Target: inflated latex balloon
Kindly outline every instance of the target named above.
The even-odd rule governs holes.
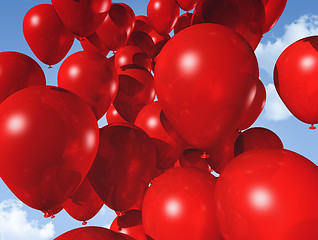
[[[156,147],[157,153],[157,168],[162,170],[167,169],[173,166],[178,159],[181,152],[181,141],[169,122],[166,118],[159,103],[158,102],[154,102],[145,106],[139,113],[135,121],[135,125],[139,127],[145,131],[151,138],[153,142]]]
[[[118,76],[113,64],[106,58],[99,54],[89,52],[81,51],[73,54],[64,61],[61,66],[58,73],[58,85],[78,95],[89,104],[95,114],[96,118],[99,119],[104,115],[117,94],[118,86]]]
[[[106,17],[111,5],[111,0],[51,0],[52,3],[59,16],[67,28],[71,31],[76,35],[80,37],[87,37],[93,34],[102,23]]]
[[[74,40],[74,35],[66,28],[56,12],[54,8],[51,4],[41,4],[34,7],[28,11],[24,18],[23,23],[23,32],[26,40],[31,49],[40,61],[48,65],[54,65],[60,62],[66,55],[69,51],[73,44]]]
[[[112,3],[110,8],[109,13],[101,25],[96,32],[99,37],[105,46],[109,49],[114,51],[118,49],[126,43],[132,32],[135,24],[135,15],[133,10],[127,5],[123,3]]]
[[[185,28],[186,28],[190,26],[191,26],[193,14],[188,12],[184,14],[180,16],[179,16],[178,20],[174,27],[174,34],[176,34]]]
[[[98,146],[98,127],[95,116],[87,104],[76,95],[62,88],[46,86],[37,86],[24,89],[8,97],[0,106],[0,176],[12,192],[23,202],[27,205],[38,210],[47,211],[61,204],[70,197],[77,189],[89,170],[95,158]]]
[[[151,37],[146,32],[140,31],[133,31],[125,46],[135,46],[141,49],[150,57],[151,57],[153,53],[154,43]]]
[[[138,210],[130,210],[125,212],[121,215],[115,218],[111,225],[110,230],[128,235],[128,236],[132,237],[137,240],[147,240],[142,223],[142,212]]]
[[[118,112],[126,121],[130,122],[134,122],[138,114],[142,108],[153,101],[155,96],[154,83],[153,77],[149,71],[142,69],[128,69],[124,70],[118,70],[119,86],[117,95],[113,103],[114,106]]]
[[[108,124],[119,123],[129,123],[123,119],[119,114],[113,105],[112,103],[108,110],[106,114],[106,119]]]
[[[207,154],[203,154],[205,153],[200,150],[194,149],[188,149],[184,151],[180,157],[179,162],[179,164],[182,167],[192,167],[204,170],[210,173],[212,170],[207,161],[207,158],[211,157]],[[175,164],[175,167],[179,166],[178,165],[176,166]]]
[[[242,130],[246,129],[252,125],[257,119],[261,113],[265,105],[266,99],[266,90],[262,82],[258,79],[256,79],[257,83],[257,89],[255,95],[242,118],[238,128],[238,130]]]
[[[204,150],[215,144],[224,136],[232,134],[238,127],[240,119],[250,100],[251,96],[255,96],[256,82],[252,79],[245,76],[250,75],[258,77],[258,65],[254,52],[246,41],[239,35],[231,29],[221,25],[208,23],[191,26],[176,34],[166,45],[162,50],[158,58],[155,71],[155,86],[158,99],[167,118],[178,133],[187,143],[196,148]]]
[[[276,23],[282,14],[285,8],[287,1],[288,0],[262,0],[263,3],[265,7],[265,22],[264,33],[265,33],[272,29],[272,28]]]
[[[162,35],[170,33],[177,21],[180,13],[179,7],[175,0],[150,0],[147,7],[147,13],[148,19],[150,23],[153,28],[157,33]]]
[[[107,206],[116,211],[123,211],[128,209],[134,205],[143,195],[153,177],[156,164],[156,151],[150,138],[140,129],[130,124],[112,124],[100,129],[100,143],[97,155],[93,165],[88,175],[88,177],[94,189]]]
[[[221,239],[217,226],[214,205],[215,198],[214,194],[216,179],[214,176],[207,172],[199,169],[182,167],[183,168],[174,168],[165,172],[156,178],[148,190],[144,199],[142,217],[145,233],[154,239],[159,240],[169,240],[194,239],[198,240],[215,239]]]
[[[309,129],[315,129],[313,124],[318,123],[318,84],[317,80],[318,72],[318,36],[312,36],[300,40],[294,43],[284,50],[284,51],[277,60],[274,71],[274,81],[276,89],[281,99],[292,114],[301,121],[312,125]]]
[[[79,228],[71,230],[65,233],[54,239],[55,240],[106,240],[134,240],[134,238],[132,238],[127,235],[115,232],[106,228],[98,227],[81,227],[83,228]]]
[[[182,10],[187,11],[189,11],[195,7],[195,5],[200,1],[198,0],[176,0],[176,1]]]
[[[264,6],[261,0],[212,0],[214,1],[206,0],[200,0],[195,9],[193,16],[193,20],[192,24],[207,23],[215,23],[224,25],[231,28],[243,36],[249,43],[254,50],[255,50],[259,43],[262,37],[264,31],[265,19],[265,11]]]
[[[242,239],[249,240],[262,239],[267,240],[280,239],[293,240],[304,239],[313,240],[318,238],[318,207],[317,203],[318,199],[318,167],[313,163],[304,157],[298,154],[287,150],[267,149],[257,150],[249,151],[235,158],[223,171],[217,181],[215,193],[216,197],[215,203],[218,221],[218,225],[224,239]]]
[[[1,52],[0,55],[0,103],[4,101],[7,97],[16,92],[24,88],[39,85],[46,85],[46,79],[43,71],[36,61],[28,56],[21,53],[15,52]]]
[[[93,53],[97,53],[103,56],[107,56],[110,50],[102,43],[100,39],[96,33],[94,33],[94,34],[88,37],[81,40],[80,43],[84,51],[93,52]]]
[[[240,134],[237,138],[235,142],[234,149],[234,155],[237,156],[247,151],[249,151],[255,149],[284,149],[283,144],[279,137],[273,132],[270,130],[265,128],[259,127],[256,127],[248,129]]]
[[[117,51],[115,55],[115,67],[124,70],[128,68],[138,68],[142,67],[150,72],[151,70],[151,60],[145,52],[139,48],[135,46],[124,46]]]
[[[66,212],[73,218],[79,221],[83,221],[83,225],[86,225],[86,221],[94,217],[99,211],[102,207],[104,203],[103,202],[96,193],[91,185],[91,184],[87,178],[85,178],[79,187],[73,195],[67,200],[63,203],[63,206]]]

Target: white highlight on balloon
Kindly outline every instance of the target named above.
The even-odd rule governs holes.
[[[258,188],[254,190],[251,193],[250,197],[252,205],[259,210],[265,210],[269,208],[272,204],[272,197],[270,192],[264,188]]]
[[[26,123],[24,116],[20,115],[13,115],[8,119],[7,126],[8,130],[12,133],[18,133],[22,131],[25,127]]]
[[[152,117],[153,118],[149,118],[147,124],[148,122],[148,126],[151,128],[155,127],[157,125],[157,121],[156,118]]]
[[[33,15],[35,16],[32,16],[31,20],[31,24],[35,26],[39,25],[40,20],[38,16],[37,15]]]
[[[306,57],[302,59],[301,60],[301,65],[304,70],[311,70],[315,65],[315,59],[313,57],[309,56]]]
[[[169,216],[174,217],[178,216],[181,210],[181,207],[178,201],[174,199],[173,199],[169,201],[166,206],[166,209],[165,209]]]
[[[196,55],[190,52],[188,52],[182,56],[181,61],[182,68],[186,73],[190,73],[196,70],[198,63],[198,59]]]
[[[70,68],[69,71],[69,75],[74,78],[75,77],[79,74],[80,71],[78,67],[76,66],[74,66]]]

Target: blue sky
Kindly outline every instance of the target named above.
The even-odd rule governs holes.
[[[296,152],[306,157],[318,165],[318,153],[317,148],[318,130],[312,131],[308,129],[308,125],[301,122],[291,115],[282,104],[277,96],[275,89],[273,85],[272,74],[273,67],[277,58],[284,49],[293,42],[306,36],[313,35],[318,35],[318,2],[315,0],[304,0],[300,1],[292,0],[288,0],[286,8],[281,18],[276,25],[269,33],[265,34],[260,45],[256,51],[260,67],[260,77],[267,89],[267,102],[264,110],[259,118],[254,125],[268,128],[275,132],[283,141],[285,148]],[[23,240],[27,239],[40,240],[47,240],[57,236],[71,229],[81,226],[81,223],[74,220],[63,211],[52,220],[43,218],[43,214],[20,203],[4,184],[0,179],[0,240]],[[28,55],[39,62],[45,73],[49,85],[56,85],[57,81],[57,72],[60,64],[56,65],[50,70],[43,64],[38,61],[28,46],[23,36],[22,25],[23,17],[29,9],[38,4],[51,2],[46,0],[35,0],[31,1],[21,0],[12,0],[8,1],[0,1],[0,52],[5,51],[17,51]],[[89,225],[105,226],[109,226],[116,215],[110,210],[104,207],[96,217],[89,221]],[[127,0],[125,1],[112,1],[115,2],[123,2],[131,6],[137,15],[145,15],[147,6],[148,0]],[[81,49],[79,42],[75,41],[69,55]],[[102,120],[99,125],[104,125],[106,121]]]

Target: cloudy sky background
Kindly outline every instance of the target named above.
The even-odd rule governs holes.
[[[260,67],[260,78],[263,82],[267,91],[267,102],[264,110],[259,118],[254,125],[268,128],[275,132],[283,141],[285,148],[296,152],[304,156],[318,164],[318,153],[316,149],[316,145],[318,137],[318,130],[312,131],[307,128],[310,127],[294,118],[282,103],[276,92],[273,82],[272,75],[274,65],[281,52],[292,43],[304,37],[314,35],[318,35],[318,3],[316,0],[304,0],[300,1],[292,0],[288,0],[287,6],[281,18],[274,28],[268,33],[264,35],[264,37],[256,52]],[[81,223],[69,217],[64,210],[53,219],[44,219],[42,213],[36,210],[30,208],[21,203],[7,188],[4,183],[0,179],[0,240],[23,240],[27,239],[38,240],[49,240],[67,231],[81,226]],[[56,65],[53,69],[48,70],[46,66],[38,61],[27,45],[23,36],[22,25],[23,17],[29,9],[38,4],[51,2],[46,0],[35,0],[31,1],[19,0],[13,0],[9,1],[0,1],[0,52],[5,51],[17,51],[28,55],[37,60],[45,72],[48,84],[52,85],[56,85],[57,81],[57,72],[60,64]],[[96,217],[89,221],[88,226],[94,225],[108,227],[116,216],[114,212],[103,206],[103,208]],[[115,2],[123,2],[131,6],[137,15],[146,15],[147,0],[127,0],[125,1],[112,1]],[[81,50],[80,44],[76,41],[69,55],[77,51]],[[100,122],[100,126],[106,124],[104,117]]]

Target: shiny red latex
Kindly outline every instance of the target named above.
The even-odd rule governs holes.
[[[184,151],[180,157],[179,162],[180,166],[183,167],[192,167],[204,170],[210,173],[212,170],[207,161],[207,158],[211,157],[207,154],[204,155],[204,152],[200,151],[202,150],[192,149],[188,149]],[[175,167],[177,166],[179,165],[175,165]]]
[[[189,27],[190,26],[191,26],[193,14],[191,13],[186,13],[180,16],[179,17],[177,22],[175,26],[174,27],[174,34],[176,34],[185,28]]]
[[[282,14],[285,8],[287,1],[288,0],[262,0],[263,3],[265,7],[265,22],[264,33],[265,33],[272,29],[272,28],[276,23]]]
[[[182,10],[187,11],[188,11],[192,10],[199,1],[200,0],[176,0],[176,1]]]
[[[80,43],[84,51],[93,52],[93,53],[97,53],[103,56],[107,56],[110,50],[102,43],[100,39],[96,33],[95,33],[90,36],[86,38],[82,39],[81,39]]]
[[[106,119],[108,124],[119,123],[129,123],[123,119],[119,114],[113,105],[111,103],[111,105],[108,110],[106,114]]]

